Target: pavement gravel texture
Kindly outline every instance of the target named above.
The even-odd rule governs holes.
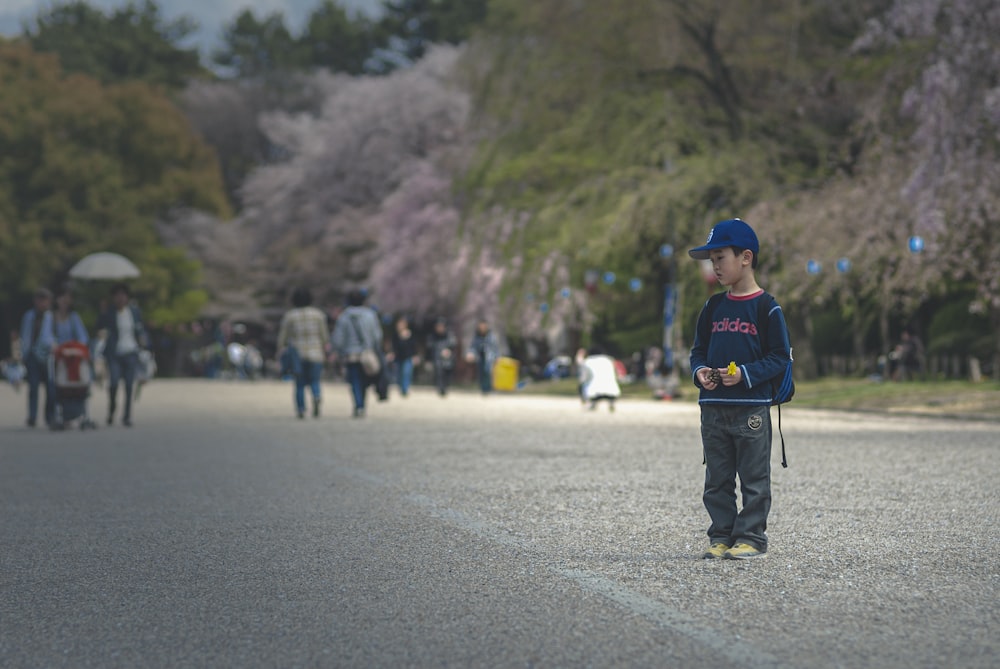
[[[25,395],[0,387],[0,667],[764,667],[1000,667],[1000,481],[1000,423],[813,411],[786,404],[781,415],[791,467],[782,470],[775,447],[769,555],[754,561],[701,560],[708,520],[700,499],[704,476],[696,405],[631,399],[591,413],[569,398],[454,392],[444,399],[424,389],[369,406],[367,418],[351,419],[346,385],[327,382],[321,418],[295,419],[289,383],[157,379],[145,388],[135,410],[135,427],[59,432],[24,427]],[[103,418],[106,402],[96,387],[90,413]]]

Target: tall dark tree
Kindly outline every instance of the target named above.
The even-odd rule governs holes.
[[[232,71],[235,76],[242,78],[250,78],[288,70],[301,68],[305,62],[300,45],[287,28],[282,12],[273,13],[259,20],[252,10],[243,10],[224,30],[223,37],[224,46],[213,53],[213,62]]]
[[[40,13],[25,30],[25,37],[35,51],[57,53],[65,71],[86,74],[105,83],[137,80],[174,89],[182,87],[188,79],[203,72],[196,49],[185,49],[178,45],[197,28],[194,20],[184,17],[170,22],[163,19],[156,4],[150,0],[138,4],[131,2],[107,14],[81,0],[58,2]]]
[[[333,0],[324,0],[311,14],[299,41],[305,64],[314,67],[324,67],[332,71],[353,74],[360,74],[364,72],[366,63],[379,45],[373,22],[362,15],[351,16],[343,7]]]
[[[488,0],[384,0],[379,29],[383,39],[389,48],[380,54],[380,61],[389,68],[400,62],[412,62],[422,57],[429,45],[437,43],[459,44],[469,38],[474,28],[485,21],[488,11]]]

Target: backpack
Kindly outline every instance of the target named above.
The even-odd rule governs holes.
[[[793,365],[792,349],[790,345],[789,350],[789,361],[782,376],[771,379],[772,398],[771,405],[778,405],[778,426],[782,449],[782,467],[787,468],[787,460],[785,452],[785,445],[781,428],[781,404],[789,402],[794,397],[795,389],[792,369]],[[757,301],[757,332],[762,351],[766,352],[768,339],[769,317],[770,312],[776,304],[775,298],[765,291]],[[706,306],[709,317],[708,322],[713,320],[715,310],[728,293],[721,292],[712,295]]]
[[[789,346],[789,361],[780,379],[776,377],[771,379],[772,395],[772,405],[779,405],[779,417],[780,415],[780,404],[787,403],[793,398],[795,391],[792,369],[794,360],[791,346]],[[757,328],[762,350],[766,350],[766,344],[768,340],[769,313],[776,305],[774,298],[765,291],[758,301],[758,317]]]

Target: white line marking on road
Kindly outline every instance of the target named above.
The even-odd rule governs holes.
[[[721,660],[753,669],[775,668],[782,665],[777,659],[730,633],[706,626],[684,613],[657,600],[631,590],[604,576],[589,571],[559,568],[549,565],[549,572],[574,583],[579,587],[602,597],[664,629],[691,639],[718,655]],[[488,524],[449,507],[443,507],[425,494],[403,494],[403,499],[456,527],[470,532],[488,541],[538,555],[537,546],[519,539]],[[360,468],[334,464],[336,471],[346,476],[379,487],[389,486],[389,481],[383,477]]]
[[[781,664],[774,658],[730,634],[703,625],[688,615],[659,601],[633,591],[604,576],[583,570],[565,569],[549,566],[551,572],[576,584],[583,589],[599,595],[665,629],[692,639],[731,663],[753,668],[776,667]],[[537,547],[518,539],[487,524],[448,507],[441,507],[433,499],[421,494],[410,494],[405,498],[420,507],[428,509],[433,515],[492,542],[530,552],[537,552]]]

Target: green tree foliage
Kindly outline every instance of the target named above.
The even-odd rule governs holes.
[[[487,140],[465,182],[474,210],[510,206],[530,220],[508,251],[523,278],[507,292],[537,296],[537,286],[547,284],[550,298],[559,291],[550,276],[567,266],[569,287],[578,288],[587,269],[623,271],[642,279],[641,296],[601,284],[592,299],[595,333],[610,319],[616,328],[642,330],[637,320],[659,318],[660,288],[671,270],[654,252],[665,241],[680,251],[702,241],[712,222],[732,216],[745,216],[757,227],[764,249],[759,277],[787,303],[794,334],[807,341],[812,307],[837,304],[856,332],[851,347],[863,354],[874,323],[885,334],[896,319],[912,317],[942,277],[930,254],[914,255],[905,247],[908,236],[933,227],[936,212],[907,218],[895,195],[919,188],[908,143],[914,129],[898,110],[918,108],[913,84],[923,79],[926,90],[951,91],[948,86],[927,83],[954,71],[968,72],[968,65],[928,67],[928,56],[938,50],[956,61],[980,63],[981,81],[996,81],[988,48],[969,58],[988,39],[966,39],[952,15],[986,16],[973,0],[946,6],[936,16],[932,0],[921,4],[875,0],[832,3],[818,0],[730,3],[672,0],[590,2],[586,0],[493,0],[486,30],[479,34],[466,61],[466,83],[475,93],[476,117]],[[680,257],[676,275],[683,287],[680,320],[687,340],[706,291],[697,264]],[[893,49],[857,54],[855,45],[875,24]],[[827,271],[817,276],[805,275],[806,260],[822,255]],[[962,216],[983,229],[990,219],[981,207]],[[855,270],[831,276],[838,257],[851,257]],[[943,172],[950,159],[940,155],[928,163]],[[944,33],[963,35],[963,48],[948,43]],[[532,306],[514,299],[510,309],[516,314]],[[947,141],[918,143],[923,147],[958,146]],[[910,38],[905,24],[919,25],[919,35]],[[974,119],[965,127],[983,127]]]
[[[383,54],[382,64],[390,67],[397,62],[412,62],[422,57],[430,44],[459,44],[468,39],[474,29],[486,20],[488,0],[384,0],[382,7],[382,17],[378,23],[383,44],[387,46],[390,54]]]
[[[823,85],[824,64],[861,25],[861,16],[833,14],[827,3],[787,0],[783,2],[709,3],[680,0],[620,0],[600,3],[574,0],[494,0],[487,28],[474,43],[467,74],[484,132],[491,137],[465,183],[478,207],[505,206],[531,212],[531,221],[510,256],[523,254],[525,281],[534,282],[555,250],[566,260],[571,287],[578,289],[587,270],[608,270],[642,279],[642,294],[593,299],[599,323],[628,300],[646,304],[645,323],[658,321],[662,286],[669,270],[656,254],[663,242],[680,249],[702,239],[714,220],[742,214],[758,201],[823,180],[852,160],[843,136],[858,113],[852,101],[839,98],[836,85]],[[681,263],[677,276],[686,285],[684,310],[700,308],[705,288],[695,263]],[[831,22],[839,28],[830,34],[820,27]],[[681,320],[687,329],[694,318],[686,313]],[[513,303],[514,312],[527,306]]]
[[[233,72],[237,77],[244,78],[258,77],[269,73],[301,68],[306,60],[300,43],[292,35],[286,26],[282,12],[275,12],[259,20],[252,10],[246,8],[224,29],[223,38],[224,46],[213,54],[213,62]]]
[[[189,78],[203,73],[196,49],[184,49],[177,45],[194,31],[195,25],[190,19],[182,18],[172,21],[164,21],[156,4],[150,0],[138,4],[131,2],[107,14],[81,0],[58,2],[40,13],[26,29],[25,37],[36,51],[56,53],[65,71],[86,74],[104,83],[128,81],[141,81],[174,89],[180,88]]]
[[[5,93],[0,98],[0,302],[18,306],[39,285],[54,285],[65,278],[72,264],[87,253],[104,250],[122,253],[137,263],[144,272],[135,287],[151,298],[150,308],[163,309],[161,317],[190,318],[190,291],[197,290],[198,272],[178,251],[161,248],[155,229],[157,219],[178,208],[196,208],[228,216],[228,208],[214,156],[191,131],[187,121],[162,93],[141,82],[106,85],[84,75],[64,75],[55,56],[36,53],[23,43],[0,44],[0,85]]]
[[[383,74],[412,63],[424,55],[431,44],[457,44],[467,40],[473,29],[486,19],[487,0],[386,0],[383,4],[380,18],[374,21],[359,13],[351,14],[335,0],[322,0],[311,13],[305,28],[297,37],[289,31],[280,12],[259,19],[251,9],[243,10],[225,29],[224,46],[213,55],[213,61],[240,78],[255,78],[272,73],[321,67],[348,74],[375,73]]]
[[[299,40],[305,65],[312,67],[323,67],[335,72],[342,72],[350,74],[360,74],[364,72],[368,61],[380,45],[373,22],[362,15],[350,16],[346,10],[333,0],[324,0],[311,13],[305,29]]]

